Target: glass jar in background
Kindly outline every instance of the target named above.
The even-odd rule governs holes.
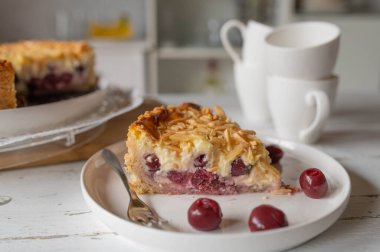
[[[86,13],[79,9],[70,11],[62,9],[55,11],[54,20],[54,33],[56,38],[64,40],[75,39],[84,39],[87,35],[87,22]]]

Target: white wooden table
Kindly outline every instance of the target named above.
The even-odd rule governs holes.
[[[105,226],[87,207],[82,197],[79,180],[83,162],[65,164],[33,168],[4,171],[0,171],[0,251],[142,251],[135,245],[129,244],[121,237]],[[346,94],[338,96],[335,111],[330,119],[325,132],[321,140],[315,147],[324,151],[338,160],[349,172],[352,182],[352,194],[347,210],[333,226],[321,235],[293,250],[296,251],[379,251],[380,243],[380,94]],[[256,129],[259,134],[274,135],[273,127],[269,125],[263,126],[251,125],[244,121],[236,99],[225,97],[206,97],[171,95],[161,96],[163,101],[174,104],[183,101],[190,100],[206,105],[221,104],[229,114],[244,127]]]

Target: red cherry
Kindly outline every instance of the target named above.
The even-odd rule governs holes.
[[[205,169],[201,168],[202,169],[198,169],[193,175],[191,179],[191,182],[194,187],[199,189],[202,185],[207,184],[210,179],[211,179],[212,175],[211,173],[206,171]]]
[[[191,225],[193,227],[198,230],[203,231],[209,231],[214,230],[218,228],[221,222],[222,217],[222,213],[219,204],[215,201],[211,199],[205,198],[200,198],[195,201],[188,209],[188,221]]]
[[[315,168],[311,168],[302,172],[300,176],[299,181],[301,187],[303,191],[307,196],[312,198],[317,199],[321,198],[325,196],[328,190],[328,186],[327,181],[324,174],[319,169]]]
[[[144,155],[145,163],[148,167],[150,172],[154,172],[153,173],[159,170],[160,168],[160,163],[159,158],[154,154],[152,153],[145,156]]]
[[[231,175],[234,176],[239,176],[244,175],[249,173],[252,167],[251,165],[245,165],[244,161],[240,158],[236,158],[231,164]]]
[[[193,162],[194,167],[198,168],[202,167],[206,167],[206,166],[208,162],[206,158],[206,155],[204,154],[202,154],[200,155],[194,159],[194,164]]]
[[[269,155],[273,164],[275,164],[279,162],[283,156],[283,152],[281,148],[275,145],[270,145],[266,146],[266,148],[269,153]]]
[[[73,79],[73,75],[70,73],[64,73],[59,76],[59,80],[65,83],[65,84],[69,84],[72,80]]]
[[[252,232],[256,231],[260,231],[278,228],[284,227],[289,225],[288,224],[287,219],[285,215],[281,210],[274,207],[270,205],[260,205],[252,210],[248,222],[249,227],[251,231]]]
[[[167,175],[168,179],[177,184],[183,184],[188,181],[189,176],[188,175],[188,174],[184,172],[180,172],[175,170],[171,170]]]

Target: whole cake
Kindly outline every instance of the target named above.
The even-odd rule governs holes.
[[[14,71],[10,62],[5,60],[0,60],[0,109],[7,109],[14,108],[17,106],[16,99],[16,93],[14,83]]]
[[[248,192],[259,192],[279,189],[281,185],[281,179],[278,170],[271,165],[269,156],[264,144],[256,136],[254,131],[241,129],[238,124],[230,120],[221,108],[216,105],[213,112],[209,108],[190,103],[185,103],[178,106],[157,107],[140,115],[136,121],[129,127],[127,143],[128,151],[125,156],[126,173],[129,179],[130,186],[139,193],[188,194],[232,194]]]
[[[65,95],[69,93],[84,93],[95,88],[97,80],[95,73],[94,66],[95,62],[93,50],[86,42],[78,41],[24,41],[13,43],[0,44],[0,59],[5,59],[11,63],[15,72],[15,83],[18,97],[24,98],[31,104],[49,102],[57,96]]]

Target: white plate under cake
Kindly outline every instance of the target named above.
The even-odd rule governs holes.
[[[325,174],[328,181],[329,189],[327,196],[318,200],[307,197],[304,193],[296,193],[291,196],[278,196],[271,193],[248,193],[236,195],[210,195],[206,197],[216,200],[219,204],[223,212],[223,220],[218,231],[200,232],[191,227],[186,216],[189,207],[198,196],[189,195],[144,194],[140,197],[163,218],[168,220],[169,224],[160,229],[137,225],[128,219],[127,209],[130,199],[121,179],[106,162],[103,158],[100,151],[92,156],[84,165],[81,176],[81,184],[83,196],[93,213],[113,231],[124,237],[135,250],[154,251],[208,252],[212,251],[227,252],[238,250],[242,252],[267,251],[282,251],[303,243],[323,232],[337,220],[344,210],[350,198],[350,179],[344,168],[330,156],[310,146],[278,139],[261,136],[264,143],[277,145],[283,150],[284,155],[280,162],[281,166],[281,177],[284,183],[294,186],[298,185],[299,176],[306,168],[317,167]],[[268,204],[280,209],[286,214],[289,226],[283,228],[261,232],[250,232],[247,221],[252,209],[262,204]],[[124,141],[107,147],[121,160],[127,151]]]
[[[248,192],[256,192],[269,191],[280,188],[281,183],[280,172],[270,164],[271,161],[265,146],[252,130],[244,130],[235,122],[229,119],[220,107],[215,106],[213,111],[209,108],[190,103],[184,103],[178,106],[162,106],[146,112],[142,115],[129,127],[127,143],[128,152],[125,156],[126,171],[129,178],[130,186],[139,193],[188,194],[234,194]]]

